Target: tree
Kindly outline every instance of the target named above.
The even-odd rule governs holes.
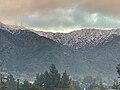
[[[97,89],[98,90],[98,86],[99,87],[96,83],[92,83],[88,88],[89,90],[93,90]]]
[[[95,81],[95,79],[91,76],[86,76],[83,80],[84,85],[85,84],[88,84],[89,85],[94,83]]]
[[[39,74],[39,72],[36,76],[36,79],[34,84],[37,86],[39,86],[43,87],[44,83],[44,78],[45,78],[43,73]]]
[[[102,84],[104,83],[100,82],[99,85],[95,83],[91,84],[88,88],[90,90],[109,90]]]
[[[43,87],[37,86],[32,85],[31,89],[29,90],[45,90]]]
[[[7,83],[7,90],[16,90],[16,86],[17,88],[15,80],[13,76],[13,75],[10,74],[7,78],[6,85]]]
[[[49,71],[45,71],[44,73],[39,74],[39,72],[36,76],[36,79],[34,83],[34,87],[32,88],[41,87],[42,87],[46,90],[61,90],[62,87],[62,90],[64,89],[67,90],[65,89],[71,90],[70,87],[71,81],[69,77],[69,76],[66,71],[65,71],[62,76],[61,78],[60,74],[56,68],[54,64],[51,64],[50,69]],[[73,86],[77,86],[75,87],[78,88],[77,85],[79,84],[77,84]]]
[[[66,71],[65,71],[62,76],[61,81],[61,88],[69,88],[70,86],[70,79]]]
[[[114,79],[114,83],[113,84],[112,89],[117,89],[118,87],[118,83],[119,85],[118,80]]]
[[[72,85],[70,86],[74,88],[74,90],[81,90],[80,85],[78,81],[71,81],[71,83]],[[73,90],[73,89],[72,88],[72,90]]]
[[[101,81],[100,83],[99,81],[99,88],[102,90],[107,90]]]
[[[3,89],[5,89],[6,88],[5,83],[6,82],[2,82],[2,78],[4,78],[4,74],[3,76],[1,72],[2,72],[2,67],[5,62],[7,58],[6,57],[8,56],[9,52],[10,49],[12,49],[7,46],[2,46],[4,47],[0,48],[0,90]]]
[[[37,87],[39,84],[39,73],[37,73],[35,82],[34,83]]]
[[[119,75],[120,75],[120,64],[118,64],[116,68]]]
[[[33,87],[31,87],[32,85],[33,84],[29,83],[26,79],[23,84],[21,84],[20,90],[29,90]]]
[[[50,76],[48,72],[49,71],[45,71],[44,76],[44,86],[45,90],[48,90],[50,87]]]
[[[52,90],[54,90],[54,88],[58,88],[59,87],[60,79],[60,74],[59,74],[57,69],[56,68],[54,64],[51,64],[50,69],[49,76],[50,74],[50,86]]]

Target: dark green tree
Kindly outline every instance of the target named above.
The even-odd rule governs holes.
[[[51,64],[50,69],[49,76],[50,74],[50,88],[53,90],[55,89],[53,88],[58,88],[59,87],[60,79],[60,74],[59,74],[57,69],[56,68],[54,64]]]
[[[50,76],[48,72],[49,71],[45,71],[44,76],[44,86],[45,90],[49,90],[50,86]]]
[[[72,85],[70,86],[74,88],[74,90],[81,90],[80,85],[78,81],[71,81],[71,83]]]
[[[116,68],[119,75],[120,75],[120,64],[118,64]]]
[[[104,86],[102,82],[101,82],[98,84],[94,83],[89,86],[88,89],[91,90],[108,90],[108,88]]]
[[[20,90],[30,90],[32,88],[32,84],[30,83],[29,83],[26,79],[22,85],[21,83]]]
[[[30,90],[46,90],[42,87],[33,85],[32,86]]]
[[[36,76],[36,79],[34,84],[37,86],[39,86],[43,87],[44,83],[45,78],[44,80],[45,76],[43,73],[39,74],[39,72]]]
[[[95,79],[91,76],[86,76],[83,80],[83,84],[91,85],[91,84],[95,83]]]
[[[99,88],[98,84],[94,83],[93,83],[87,88],[90,90],[94,90]]]
[[[101,81],[100,83],[99,81],[99,88],[102,90],[107,90]]]
[[[69,88],[71,83],[70,84],[71,81],[69,77],[69,76],[66,71],[65,71],[62,76],[61,81],[61,88]]]
[[[117,89],[118,87],[118,83],[119,85],[118,80],[114,79],[114,83],[113,84],[112,89]]]
[[[43,73],[39,74],[39,72],[36,76],[36,79],[34,83],[34,87],[35,86],[34,88],[39,87],[42,87],[46,90],[58,90],[62,88],[63,89],[69,89],[70,87],[71,82],[70,84],[71,81],[68,74],[67,75],[66,71],[64,72],[62,77],[61,78],[60,74],[56,68],[54,64],[51,64],[49,72],[47,71],[44,72],[44,75]],[[76,87],[77,89],[77,85],[76,83]]]
[[[34,81],[34,85],[38,86],[39,84],[39,75],[40,77],[39,73],[37,73],[35,83]]]
[[[17,86],[14,78],[13,75],[9,74],[11,75],[8,75],[6,83],[7,89],[8,90],[16,90]]]

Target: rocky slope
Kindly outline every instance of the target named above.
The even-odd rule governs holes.
[[[34,32],[41,36],[47,37],[51,39],[64,45],[66,45],[74,49],[77,49],[85,47],[92,47],[98,45],[100,43],[102,43],[106,41],[107,43],[106,39],[107,41],[109,37],[110,40],[110,36],[114,34],[116,35],[120,35],[120,30],[118,29],[103,30],[101,29],[83,29],[75,31],[68,33],[54,33],[48,32],[36,31],[32,31]],[[111,38],[112,40],[112,37]]]

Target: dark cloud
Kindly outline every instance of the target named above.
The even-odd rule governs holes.
[[[24,14],[38,12],[45,12],[51,10],[53,10],[60,7],[65,7],[72,6],[72,4],[74,0],[0,0],[0,5],[1,3],[0,8],[0,13],[3,14],[12,15],[10,14],[18,15],[16,14],[20,15],[18,14]]]
[[[120,7],[120,0],[0,0],[0,13],[3,14],[9,15],[10,13],[10,15],[13,14],[23,14],[37,12],[45,12],[51,10],[53,10],[57,8],[71,8],[75,6],[79,6],[80,8],[84,8],[88,10],[102,12],[102,11],[104,12],[119,13]]]
[[[100,27],[105,28],[109,27],[114,28],[119,28],[120,24],[119,9],[120,11],[120,0],[0,0],[0,20],[6,23],[10,24],[14,24],[18,23],[19,25],[22,21],[23,23],[23,25],[34,28],[43,29],[47,29],[45,30],[52,29],[53,29],[57,31],[59,29],[66,29],[88,27]]]

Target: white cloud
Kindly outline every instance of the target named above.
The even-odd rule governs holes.
[[[92,14],[91,14],[89,18],[88,16],[88,23],[95,24],[97,22],[98,18],[98,14],[96,13]]]

